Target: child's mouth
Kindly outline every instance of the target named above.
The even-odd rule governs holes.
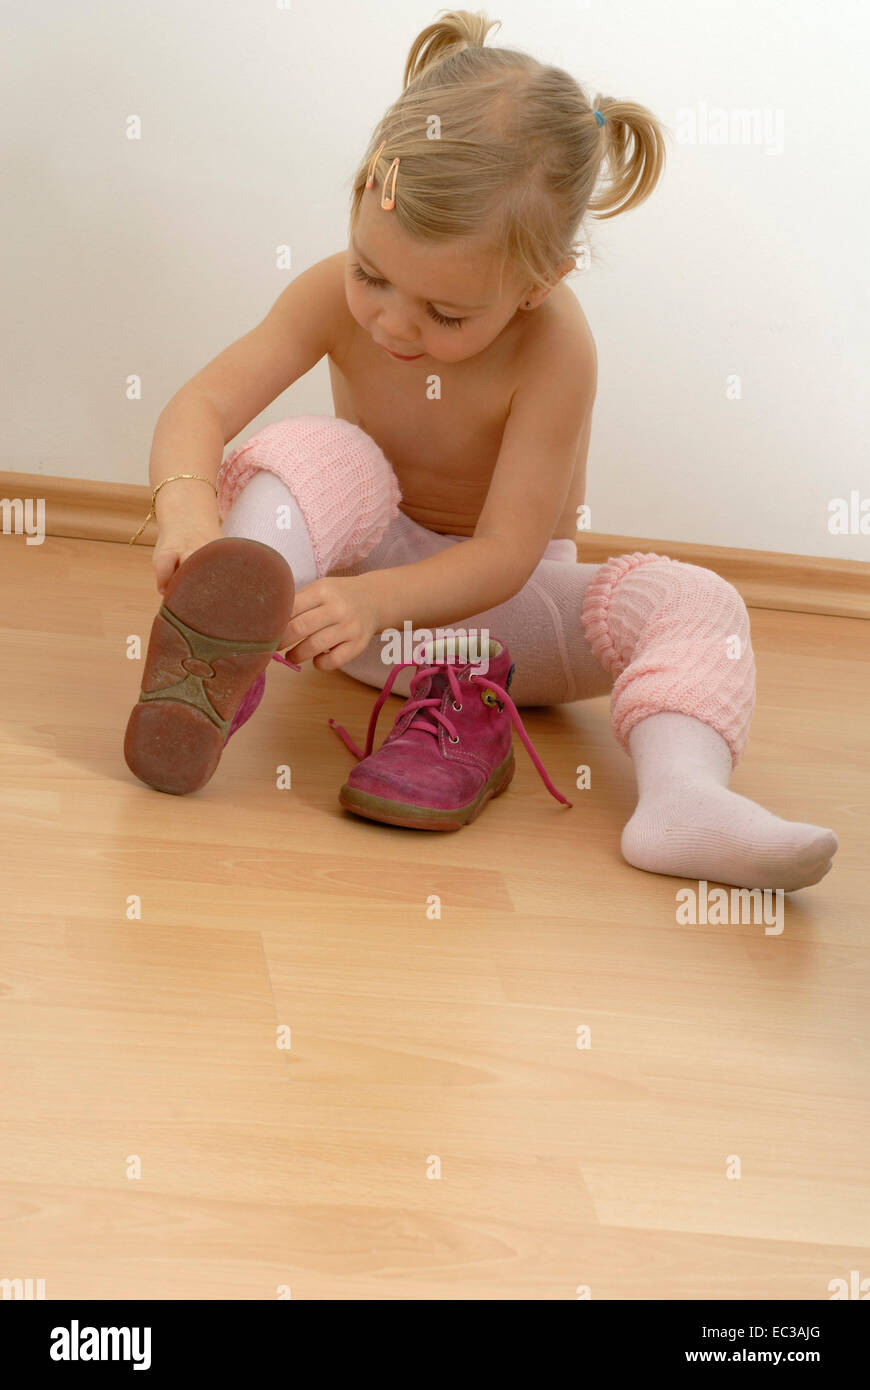
[[[425,354],[421,353],[410,356],[405,355],[394,352],[382,344],[378,344],[392,356],[397,360],[410,361],[417,360]]]

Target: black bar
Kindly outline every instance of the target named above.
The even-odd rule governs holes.
[[[391,1314],[381,1336],[370,1311],[361,1319],[358,1300],[190,1301],[0,1301],[0,1332],[5,1366],[15,1365],[18,1378],[36,1372],[60,1377],[74,1375],[157,1376],[188,1371],[221,1377],[284,1368],[290,1381],[311,1377],[311,1360],[332,1379],[346,1349],[349,1370],[368,1379],[375,1374],[387,1380],[430,1377],[443,1358],[446,1376],[461,1370],[463,1380],[479,1360],[490,1378],[503,1359],[512,1382],[520,1372],[517,1357],[526,1349],[537,1363],[536,1384],[565,1376],[565,1359],[576,1374],[643,1370],[654,1376],[685,1368],[765,1366],[775,1370],[807,1365],[827,1376],[864,1364],[869,1324],[862,1304],[869,1296],[819,1301],[601,1301],[578,1299],[572,1290],[562,1301],[575,1303],[571,1314],[550,1325],[546,1344],[536,1337],[541,1325],[527,1315],[529,1332],[514,1318],[508,1327],[488,1324],[498,1301],[476,1301],[450,1325],[447,1313]],[[93,1348],[107,1359],[88,1359]],[[51,1348],[68,1359],[53,1359]],[[409,1298],[401,1303],[434,1302]],[[110,1359],[114,1350],[127,1359]]]

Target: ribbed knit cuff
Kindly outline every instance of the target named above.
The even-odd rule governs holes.
[[[264,428],[228,455],[218,475],[218,509],[222,520],[239,494],[258,470],[270,471],[280,478],[297,501],[307,527],[320,577],[366,556],[376,546],[397,514],[401,493],[395,473],[379,446],[360,428],[343,419],[321,416],[300,416],[277,422]]]

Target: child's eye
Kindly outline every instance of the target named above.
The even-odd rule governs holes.
[[[372,277],[365,272],[359,264],[353,266],[353,271],[356,278],[367,284],[374,286],[380,286],[385,283],[383,280]]]
[[[427,312],[440,324],[453,327],[459,327],[464,323],[465,319],[461,317],[453,318],[448,317],[441,314],[430,305],[427,308]]]
[[[453,318],[443,315],[429,305],[427,311],[431,317],[441,325],[460,328],[465,321],[464,317]],[[370,276],[359,264],[355,264],[352,268],[355,277],[362,282],[373,287],[382,287],[386,281]]]

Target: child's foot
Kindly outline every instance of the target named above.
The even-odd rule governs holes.
[[[637,776],[639,796],[637,808],[623,831],[621,849],[630,864],[648,871],[751,888],[793,891],[816,883],[827,874],[839,841],[831,830],[808,824],[782,820],[756,803],[730,790],[727,785],[732,769],[732,754],[726,741],[714,728],[691,716],[666,711],[643,719],[630,731],[629,744]]]
[[[182,795],[200,789],[214,773],[243,697],[264,670],[282,638],[294,608],[294,579],[289,565],[273,547],[248,539],[223,537],[198,549],[177,569],[165,589],[164,600],[152,626],[140,697],[130,716],[123,745],[127,764],[137,777],[156,790]]]
[[[712,781],[677,781],[662,784],[642,795],[636,810],[622,832],[621,853],[631,865],[652,872],[751,888],[781,889],[788,892],[815,884],[827,874],[839,842],[833,831],[809,824],[785,821],[754,802]]]

